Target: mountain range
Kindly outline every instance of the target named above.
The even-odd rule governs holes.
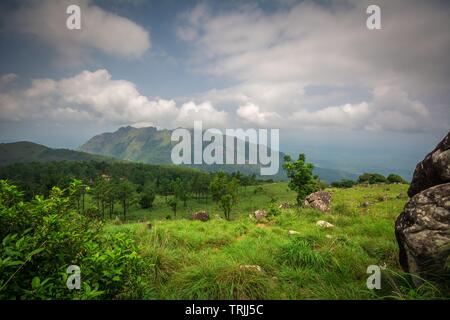
[[[159,130],[154,127],[135,128],[130,126],[122,127],[113,133],[105,133],[95,136],[77,149],[80,151],[111,157],[124,160],[154,164],[171,163],[171,151],[174,144],[171,140],[171,130],[163,129]],[[219,165],[189,165],[208,171],[215,171],[222,170],[228,172],[236,171],[238,170],[246,174],[256,173],[258,176],[260,165]],[[344,171],[334,169],[315,167],[314,172],[323,180],[327,182],[336,181],[342,179],[356,179],[357,175]],[[272,178],[276,180],[286,179],[285,171],[281,169],[281,165],[283,161],[284,154],[280,152],[280,169],[277,175],[273,176],[267,176],[264,178]],[[248,143],[246,147],[248,150]]]
[[[39,162],[66,161],[118,161],[122,160],[150,164],[171,164],[171,151],[174,144],[171,140],[171,130],[164,129],[160,130],[154,127],[136,128],[127,126],[110,133],[104,133],[94,136],[76,150],[64,149],[55,149],[36,143],[25,141],[0,144],[0,167],[14,163]],[[192,167],[212,172],[222,170],[228,172],[239,171],[245,174],[255,174],[259,177],[260,165],[204,165],[188,165]],[[330,182],[345,179],[356,179],[357,175],[345,171],[314,166],[314,171],[323,181]],[[282,180],[286,178],[285,172],[281,167],[284,154],[280,152],[280,170],[276,176],[261,176],[266,179]]]

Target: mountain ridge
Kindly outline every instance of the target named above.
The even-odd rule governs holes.
[[[170,157],[172,146],[177,143],[171,141],[170,137],[172,130],[149,127],[137,128],[130,126],[124,126],[113,132],[107,132],[95,136],[76,149],[85,152],[102,155],[124,160],[154,164],[165,164],[172,163]],[[210,171],[222,170],[227,172],[240,171],[246,174],[254,173],[259,175],[259,165],[190,165],[188,166]],[[345,179],[357,179],[357,175],[341,170],[317,167],[315,166],[314,171],[323,181],[330,182]],[[286,179],[285,171],[281,168],[284,154],[280,151],[280,169],[277,175],[273,176],[262,176],[262,178],[280,180]]]

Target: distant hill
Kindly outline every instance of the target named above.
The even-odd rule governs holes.
[[[84,152],[77,151],[66,149],[54,149],[35,143],[23,141],[24,142],[4,143],[0,143],[0,167],[14,163],[41,162],[64,161],[87,161],[91,160],[98,161],[112,161],[113,159],[98,155],[91,154]]]
[[[171,163],[170,156],[173,144],[170,139],[172,130],[159,130],[154,127],[136,128],[128,126],[123,127],[112,133],[105,133],[95,136],[78,148],[78,150],[94,154],[112,157],[119,159],[152,164],[162,164]],[[246,174],[254,173],[259,176],[259,165],[193,165],[191,166],[208,171],[215,171],[222,170],[226,172],[240,171]],[[336,181],[344,178],[349,179],[356,179],[357,175],[343,171],[332,169],[316,167],[314,171],[322,180],[329,182]],[[284,170],[281,169],[281,163],[280,164],[280,172],[275,176],[265,176],[264,178],[272,178],[276,180],[286,179]],[[280,152],[280,162],[282,161],[284,154]]]

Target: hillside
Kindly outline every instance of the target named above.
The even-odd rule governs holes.
[[[113,159],[98,155],[66,149],[54,149],[35,143],[24,141],[23,142],[5,143],[0,143],[0,166],[3,166],[15,163],[42,162],[65,161],[88,161],[92,160],[97,161],[112,161]]]
[[[119,159],[152,164],[162,164],[171,163],[170,153],[172,149],[171,134],[171,130],[159,130],[154,127],[136,128],[129,126],[123,127],[112,133],[105,133],[95,136],[78,148],[80,151],[112,157]],[[191,165],[194,167],[208,171],[217,171],[221,170],[227,172],[241,171],[242,173],[259,175],[259,165]],[[343,171],[327,168],[315,167],[314,172],[324,181],[328,182],[337,181],[343,179],[356,179],[358,175]],[[280,152],[280,171],[276,176],[266,177],[276,180],[282,180],[286,178],[285,173],[281,168],[281,165],[284,154]]]
[[[286,201],[293,203],[296,195],[287,188],[287,183],[274,183],[258,187],[250,187],[241,191],[241,201],[233,211],[231,221],[223,220],[220,208],[212,202],[207,203],[190,200],[186,208],[179,211],[176,218],[166,219],[172,212],[162,197],[158,197],[154,208],[150,210],[134,209],[130,217],[136,222],[122,223],[113,220],[105,226],[109,234],[127,234],[136,241],[141,249],[139,253],[151,267],[146,275],[142,299],[378,299],[382,298],[399,299],[421,299],[427,296],[438,298],[444,295],[425,285],[416,290],[407,282],[398,262],[398,248],[392,228],[394,221],[406,202],[405,193],[408,185],[384,185],[358,186],[347,189],[327,189],[332,195],[332,207],[330,213],[323,213],[314,209],[272,209],[273,217],[259,221],[249,218],[249,214],[260,208],[270,208],[272,199],[276,198],[275,207]],[[368,265],[385,265],[382,289],[373,291],[366,288],[367,270]],[[206,210],[213,216],[209,222],[190,221],[191,213],[196,210]],[[330,222],[335,226],[328,229],[320,228],[315,223],[320,220]],[[151,220],[151,228],[143,221]],[[367,201],[370,205],[362,206]]]

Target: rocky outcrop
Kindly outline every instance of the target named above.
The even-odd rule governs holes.
[[[200,211],[193,214],[192,217],[193,220],[197,220],[205,222],[209,220],[209,214],[205,211]]]
[[[396,220],[395,227],[396,238],[399,245],[399,258],[402,268],[407,272],[417,275],[421,278],[432,280],[437,280],[437,284],[450,287],[449,257],[450,253],[450,132],[427,157],[416,166],[411,185],[407,193],[411,198],[405,206],[403,211]],[[419,278],[413,276],[413,280],[417,285],[421,283]]]
[[[435,279],[441,281],[450,281],[450,270],[447,270],[445,265],[450,253],[450,183],[446,183],[429,188],[415,195],[406,205],[402,214],[397,218],[395,231],[400,251],[400,263],[404,270],[411,273],[416,274],[423,278],[430,279]]]
[[[311,194],[307,196],[304,202],[305,206],[314,208],[319,210],[323,212],[327,212],[330,210],[331,200],[331,194],[325,191],[319,191]]]
[[[450,131],[445,138],[439,143],[435,149],[426,156],[424,160],[417,164],[410,187],[407,194],[412,197],[416,194],[426,189],[436,185],[450,182]]]

